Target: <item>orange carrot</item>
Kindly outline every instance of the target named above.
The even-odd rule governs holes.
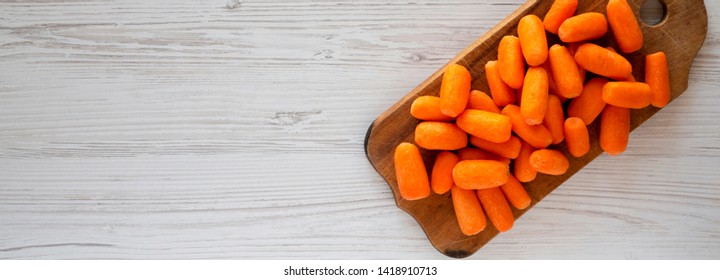
[[[582,119],[575,117],[570,117],[565,121],[564,126],[565,140],[569,151],[573,156],[577,157],[581,157],[585,155],[589,150],[590,146],[588,129]]]
[[[557,88],[557,93],[566,98],[574,98],[578,96],[582,93],[583,85],[583,80],[580,75],[580,71],[572,55],[566,47],[556,44],[551,47],[549,51],[549,57],[550,65],[554,74],[554,78]]]
[[[547,31],[554,34],[558,34],[560,27],[565,20],[573,16],[575,12],[578,5],[578,0],[555,0],[554,2],[546,14],[544,20],[544,26]]]
[[[632,67],[629,61],[619,54],[616,53],[594,44],[587,43],[580,46],[575,54],[574,58],[578,65],[587,70],[596,74],[613,79],[620,80],[624,79],[632,74]]]
[[[482,150],[477,148],[470,147],[466,147],[461,149],[457,151],[458,156],[460,161],[469,160],[486,160],[490,159],[491,155],[491,153]]]
[[[501,79],[509,86],[514,89],[517,89],[521,87],[524,81],[525,63],[521,48],[521,44],[519,38],[514,36],[504,36],[501,40],[498,47],[498,58],[497,63]]]
[[[467,133],[461,129],[456,125],[451,123],[430,121],[425,121],[417,125],[415,131],[415,143],[421,147],[430,150],[456,150],[467,146],[468,138]]]
[[[549,93],[552,94],[558,95],[558,89],[554,78],[554,74],[551,67],[550,62],[550,56],[549,58],[546,62],[541,65],[546,72],[548,77]],[[574,59],[573,62],[574,64]]]
[[[602,78],[593,78],[584,86],[582,94],[571,101],[568,107],[568,117],[578,117],[582,119],[586,125],[589,125],[599,116],[606,104],[602,99],[602,88],[609,80]]]
[[[569,52],[570,52],[574,59],[575,54],[577,50],[584,42],[575,42],[573,43],[569,43],[567,47]],[[581,80],[584,82],[586,78],[586,70],[580,66],[579,65],[577,66],[580,73]]]
[[[642,48],[643,42],[643,35],[638,22],[633,11],[626,0],[609,0],[609,1],[606,7],[607,18],[611,29],[614,35],[616,41],[621,51],[625,53],[632,53]]]
[[[601,117],[600,132],[599,140],[601,148],[610,155],[617,155],[625,151],[628,143],[630,128],[630,109],[613,106],[608,104],[603,110]]]
[[[509,117],[512,124],[512,131],[529,144],[536,148],[544,148],[550,145],[553,139],[551,134],[544,125],[528,125],[525,120],[520,111],[520,108],[515,105],[508,105],[502,110],[502,114]]]
[[[551,175],[561,175],[565,173],[569,167],[569,161],[562,152],[556,150],[546,149],[541,149],[532,153],[530,157],[530,163],[533,168],[538,172]]]
[[[485,67],[485,71],[488,84],[494,102],[498,107],[503,107],[509,104],[514,104],[516,101],[516,97],[514,92],[512,88],[505,83],[502,79],[500,75],[499,68],[497,61],[488,61]]]
[[[468,147],[458,150],[458,156],[460,161],[469,160],[490,160],[499,161],[509,165],[511,161],[511,159],[494,154],[487,151],[476,148],[471,147]]]
[[[622,81],[633,82],[637,82],[637,81],[633,75],[631,73],[631,75],[627,77]]]
[[[546,70],[548,76],[549,94],[558,97],[561,102],[562,103],[566,102],[568,99],[558,93],[557,88],[555,81],[553,77],[553,73],[550,66],[549,59],[541,66]]]
[[[451,194],[453,206],[458,223],[462,233],[468,236],[474,235],[484,230],[487,224],[485,216],[478,198],[473,190],[466,190],[456,186],[452,187]]]
[[[607,20],[603,14],[595,12],[589,12],[568,18],[559,28],[558,35],[562,42],[577,42],[596,39],[600,38],[606,34],[608,30]]]
[[[547,73],[542,67],[530,67],[527,72],[523,86],[522,97],[520,104],[521,113],[525,121],[529,125],[536,125],[542,123],[547,109],[548,91],[549,87]]]
[[[602,99],[608,104],[620,107],[636,109],[640,109],[646,107],[651,104],[652,98],[652,92],[650,87],[648,84],[635,82],[608,82],[603,86],[602,93]]]
[[[531,199],[529,195],[522,184],[516,178],[509,174],[509,178],[508,182],[500,187],[503,193],[507,199],[515,208],[520,209],[524,209],[528,207],[531,203]]]
[[[535,15],[531,14],[523,17],[518,24],[518,36],[520,40],[522,53],[528,65],[533,66],[538,66],[546,61],[548,54],[548,44],[542,20]]]
[[[508,203],[500,188],[491,188],[489,189],[479,189],[476,193],[489,219],[498,231],[505,232],[511,229],[514,223],[514,216]]]
[[[492,98],[484,92],[476,90],[472,90],[470,93],[470,96],[468,104],[467,109],[473,109],[484,110],[490,112],[499,114],[502,111],[498,107],[494,102]]]
[[[435,96],[421,96],[416,98],[412,104],[410,112],[412,116],[420,120],[433,121],[449,121],[454,118],[444,115],[440,110],[440,98]]]
[[[438,194],[443,194],[450,190],[454,183],[452,176],[452,170],[457,162],[459,162],[458,156],[451,152],[447,151],[441,151],[437,156],[434,163],[431,174],[430,180],[430,184],[433,191]]]
[[[418,148],[414,144],[403,142],[396,147],[394,155],[394,164],[397,182],[401,197],[407,200],[417,200],[429,196],[430,192],[430,186],[426,169],[421,155]]]
[[[447,67],[443,76],[440,89],[440,108],[442,113],[450,117],[456,117],[465,110],[469,98],[471,83],[471,76],[468,70],[464,66],[456,64],[450,64]]]
[[[625,81],[632,82],[636,82],[636,80],[632,73],[630,73],[632,74],[622,79],[618,79],[618,81]],[[604,48],[608,50],[609,50],[615,53],[617,53],[617,52],[613,47],[609,46],[608,46]]]
[[[645,82],[651,87],[653,96],[652,103],[653,106],[661,108],[666,106],[670,100],[670,85],[668,65],[666,56],[664,52],[658,52],[646,56],[645,73]]]
[[[531,155],[536,149],[530,145],[523,141],[522,143],[521,150],[518,156],[515,160],[513,164],[513,172],[515,176],[519,181],[524,182],[529,182],[535,179],[537,172],[532,167],[529,160]]]
[[[472,135],[492,142],[501,143],[506,141],[510,138],[512,127],[510,119],[506,116],[481,110],[468,109],[458,116],[457,121],[457,125],[462,129]]]
[[[508,178],[509,166],[503,162],[491,160],[463,160],[458,162],[453,169],[453,178],[456,185],[465,189],[481,189],[498,187],[507,182]]]
[[[521,146],[521,140],[515,136],[511,136],[509,140],[505,142],[501,143],[497,143],[491,142],[471,135],[470,139],[470,143],[479,148],[484,150],[506,158],[515,159],[519,154]]]
[[[553,139],[552,144],[557,144],[561,143],[564,139],[563,124],[565,118],[563,108],[560,99],[553,95],[550,95],[548,101],[548,107],[544,122],[543,124],[548,130],[551,134]]]

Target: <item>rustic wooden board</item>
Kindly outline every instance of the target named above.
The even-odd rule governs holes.
[[[455,219],[449,194],[437,195],[418,201],[406,201],[399,197],[392,159],[394,147],[402,141],[412,142],[414,128],[419,122],[409,114],[410,105],[417,96],[428,95],[437,95],[443,72],[441,68],[377,118],[368,129],[365,143],[366,155],[378,173],[384,177],[392,189],[398,207],[412,215],[422,227],[432,244],[442,253],[452,257],[465,257],[474,253],[499,233],[492,226],[475,236],[466,236],[461,233]],[[659,51],[665,51],[668,57],[671,83],[671,99],[675,99],[687,89],[690,66],[704,42],[707,32],[707,14],[703,0],[665,0],[666,15],[657,25],[649,26],[640,21],[646,43],[641,50],[627,56],[633,66],[635,77],[643,81],[644,55]],[[519,18],[529,14],[535,14],[543,18],[553,1],[530,0],[455,57],[448,63],[458,63],[467,67],[474,78],[472,87],[489,93],[484,76],[484,66],[487,61],[497,59],[497,44],[504,35],[515,34]],[[514,214],[518,218],[603,152],[598,143],[598,121],[589,126],[592,141],[590,153],[580,158],[568,156],[572,165],[565,175],[557,176],[538,175],[537,179],[524,185],[533,199],[532,205],[524,210],[514,209]],[[649,106],[645,109],[632,111],[631,130],[636,128],[660,110]],[[578,13],[590,11],[605,12],[605,0],[592,1],[581,1]],[[609,34],[595,43],[617,47]],[[644,0],[631,0],[631,5],[637,16]],[[424,151],[423,155],[429,168],[434,152]],[[554,146],[569,155],[562,144]],[[554,37],[550,37],[550,45],[558,40]]]

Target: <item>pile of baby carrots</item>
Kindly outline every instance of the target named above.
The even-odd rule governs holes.
[[[667,59],[663,52],[647,55],[644,82],[637,82],[632,74],[632,64],[622,55],[639,51],[643,45],[643,36],[639,24],[626,0],[609,0],[605,14],[590,12],[576,15],[578,0],[556,0],[542,21],[537,15],[527,15],[518,22],[517,36],[507,35],[499,43],[497,60],[487,62],[484,70],[490,94],[471,89],[472,77],[467,68],[458,64],[448,64],[443,76],[439,96],[419,96],[412,104],[410,114],[421,121],[415,129],[414,143],[401,143],[395,148],[394,163],[399,191],[403,199],[416,200],[428,197],[431,193],[442,194],[450,192],[458,224],[465,235],[474,235],[486,229],[486,216],[498,231],[504,232],[512,228],[514,221],[511,206],[521,210],[529,207],[532,200],[523,184],[534,180],[537,174],[562,175],[569,169],[568,156],[583,157],[590,151],[588,126],[600,117],[599,143],[602,149],[610,155],[618,155],[626,149],[630,130],[630,110],[650,106],[663,107],[670,101],[670,86]],[[611,30],[620,52],[589,42],[604,36]],[[420,152],[420,148],[439,151],[429,175]],[[548,47],[547,32],[554,34],[566,45],[558,44]],[[556,149],[563,141],[569,154]]]

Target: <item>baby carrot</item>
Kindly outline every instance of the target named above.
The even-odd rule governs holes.
[[[508,178],[509,166],[503,162],[491,160],[463,160],[458,162],[453,169],[453,178],[456,185],[465,189],[481,189],[498,187],[507,182]]]
[[[600,132],[599,140],[601,148],[610,155],[617,155],[625,151],[628,143],[630,128],[630,109],[613,106],[608,104],[603,110],[601,117]]]
[[[638,109],[646,107],[652,102],[652,92],[650,87],[648,84],[635,82],[608,82],[603,86],[602,93],[602,99],[607,103],[619,107]]]
[[[501,79],[509,86],[514,89],[517,89],[521,87],[524,81],[525,63],[521,48],[521,43],[519,38],[514,36],[504,36],[501,40],[498,47],[498,58],[497,63]]]
[[[468,137],[466,133],[456,125],[451,123],[430,121],[425,121],[416,126],[414,139],[416,144],[421,147],[430,150],[456,150],[467,146]]]
[[[565,20],[573,16],[575,12],[578,5],[578,0],[555,0],[554,2],[546,14],[544,20],[544,26],[547,31],[554,34],[558,34],[560,27]]]
[[[403,142],[396,147],[394,155],[394,165],[399,191],[402,197],[407,200],[417,200],[429,196],[430,192],[430,186],[426,169],[421,155],[418,148],[414,144]]]
[[[643,42],[643,35],[635,15],[626,0],[609,0],[606,8],[607,18],[611,29],[614,35],[616,41],[621,51],[625,53],[632,53],[642,48]]]
[[[470,93],[470,96],[468,104],[467,109],[474,109],[483,110],[494,113],[500,114],[501,110],[498,107],[494,102],[492,98],[484,92],[476,90],[472,90]]]
[[[551,67],[550,62],[550,56],[549,58],[546,62],[541,65],[546,72],[548,76],[549,93],[557,95],[558,91],[556,83],[554,78],[554,74]],[[574,63],[574,58],[573,61]]]
[[[485,67],[485,71],[488,84],[494,102],[498,107],[503,107],[509,104],[514,104],[516,101],[516,97],[514,92],[512,88],[505,83],[501,78],[497,61],[488,61]]]
[[[558,35],[561,41],[566,42],[577,42],[596,39],[600,38],[606,34],[608,30],[607,20],[603,14],[595,12],[588,12],[568,18],[559,28]]]
[[[501,143],[497,143],[491,142],[471,135],[470,139],[470,143],[475,146],[479,148],[484,150],[506,158],[515,159],[519,154],[521,146],[521,140],[515,136],[511,136],[509,140],[505,142]]]
[[[519,137],[532,146],[536,148],[544,148],[550,145],[553,139],[551,134],[544,125],[528,125],[522,115],[518,106],[514,105],[508,105],[502,110],[502,114],[509,117],[512,124],[512,129]]]
[[[468,70],[464,66],[456,64],[449,64],[446,69],[441,84],[439,96],[440,96],[440,108],[442,113],[450,117],[456,117],[465,110],[469,98],[471,83],[471,76]]]
[[[470,147],[466,147],[461,149],[457,151],[458,156],[460,161],[469,160],[486,160],[490,159],[490,153],[479,149],[477,148]]]
[[[577,64],[567,48],[556,44],[551,47],[549,51],[549,57],[550,65],[554,74],[554,78],[557,88],[557,93],[562,96],[568,98],[574,98],[578,96],[582,93],[583,85],[583,80],[580,75],[580,71],[578,68]]]
[[[590,146],[588,129],[582,119],[575,117],[569,117],[564,123],[564,128],[565,138],[566,144],[570,153],[575,157],[581,157],[586,154],[589,150]]]
[[[632,74],[632,67],[629,61],[619,54],[606,49],[600,46],[590,43],[585,43],[579,47],[575,54],[574,58],[578,65],[587,70],[596,74],[613,79],[620,80],[624,79]]]
[[[548,91],[549,87],[547,73],[542,67],[530,67],[525,76],[525,81],[523,86],[522,97],[520,101],[520,105],[521,113],[525,121],[529,125],[536,125],[542,123],[547,109]]]
[[[438,194],[443,194],[450,190],[454,183],[452,176],[452,170],[457,162],[459,162],[459,157],[453,153],[448,151],[443,151],[438,154],[432,168],[430,180],[430,184],[433,191]]]
[[[599,116],[606,104],[602,99],[602,88],[609,80],[602,78],[594,78],[589,81],[586,84],[581,95],[571,101],[568,107],[567,113],[569,117],[578,117],[584,121],[585,125],[589,125]]]
[[[567,47],[569,52],[570,52],[574,59],[575,54],[577,50],[584,42],[575,42],[573,43],[568,43]],[[580,73],[581,80],[584,82],[586,78],[586,70],[580,66],[579,65],[577,66]]]
[[[529,160],[531,155],[536,149],[530,145],[523,141],[522,143],[521,150],[518,156],[514,161],[513,166],[513,172],[515,176],[519,181],[524,182],[529,182],[535,179],[537,172],[532,167]]]
[[[473,190],[462,189],[456,186],[451,188],[451,195],[456,218],[462,233],[468,236],[474,235],[484,230],[487,224],[485,216],[478,198]]]
[[[631,75],[627,77],[623,80],[621,81],[633,82],[637,82],[637,81],[633,75],[631,73]]]
[[[522,53],[528,65],[533,66],[538,66],[546,61],[548,54],[548,44],[542,20],[535,15],[531,14],[523,17],[518,24],[518,36],[520,40]]]
[[[632,73],[630,73],[632,74],[622,79],[618,79],[618,81],[625,81],[632,82],[636,82],[636,80]],[[612,52],[617,53],[617,52],[612,46],[608,46],[604,48]]]
[[[458,150],[458,156],[460,161],[469,160],[492,160],[502,162],[509,165],[512,159],[503,157],[478,148],[468,147]]]
[[[472,135],[492,142],[501,143],[507,141],[510,137],[512,129],[512,125],[509,118],[506,116],[481,110],[468,109],[457,117],[457,126]]]
[[[500,187],[503,193],[507,199],[515,208],[520,209],[524,209],[528,207],[531,203],[531,199],[529,195],[523,186],[516,178],[509,174],[509,178],[508,182]]]
[[[563,124],[565,118],[563,109],[562,104],[559,98],[553,95],[550,95],[548,101],[548,107],[546,115],[543,124],[548,130],[551,134],[553,139],[552,144],[557,144],[561,143],[564,139]]]
[[[545,149],[541,149],[532,153],[530,157],[530,163],[533,168],[538,172],[551,175],[561,175],[565,173],[569,167],[569,162],[565,155],[557,150]]]
[[[449,121],[454,118],[444,115],[440,110],[440,98],[435,96],[420,96],[414,100],[411,106],[410,112],[412,116],[420,120],[433,121]]]
[[[666,106],[670,99],[670,85],[667,59],[664,52],[658,52],[646,56],[645,73],[645,81],[652,89],[653,98],[651,103],[653,106],[661,108]]]
[[[491,188],[489,189],[479,189],[476,193],[489,219],[498,231],[505,232],[511,229],[514,223],[514,216],[508,203],[500,188]]]

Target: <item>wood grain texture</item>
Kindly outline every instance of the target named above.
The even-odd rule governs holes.
[[[385,178],[393,191],[398,207],[406,211],[417,220],[435,248],[447,256],[462,258],[473,254],[499,234],[498,230],[492,226],[476,235],[468,236],[461,232],[456,220],[452,201],[448,195],[432,195],[426,199],[411,201],[400,198],[392,155],[397,145],[403,142],[413,142],[415,127],[421,122],[410,115],[410,105],[419,96],[429,95],[438,96],[445,69],[442,67],[377,118],[371,125],[366,137],[366,153],[369,160],[378,173]],[[644,77],[645,56],[661,50],[668,55],[671,101],[683,94],[687,86],[690,66],[703,43],[707,32],[707,14],[702,0],[665,0],[666,17],[654,26],[641,25],[644,43],[642,49],[634,53],[625,55],[632,65],[635,77]],[[452,59],[449,63],[457,63],[467,68],[474,78],[472,88],[490,92],[486,81],[485,66],[488,61],[497,60],[497,50],[502,38],[507,35],[517,35],[518,24],[523,17],[530,14],[543,18],[552,5],[552,1],[529,0],[514,12]],[[599,141],[599,120],[588,126],[590,137],[590,151],[581,158],[571,156],[564,144],[554,145],[549,148],[560,150],[569,159],[570,168],[560,176],[539,175],[534,181],[523,184],[533,201],[528,208],[514,211],[516,220],[590,162],[603,153]],[[631,110],[631,131],[655,114],[660,109],[650,106],[640,110]],[[580,1],[576,13],[596,12],[605,13],[606,0]],[[606,46],[618,48],[611,33],[593,42]],[[422,150],[426,166],[431,166],[437,152]],[[638,14],[643,0],[629,1],[632,9]],[[559,43],[557,36],[548,36],[548,45]]]
[[[0,258],[66,259],[73,258],[137,259],[276,258],[442,259],[413,219],[397,207],[386,183],[367,163],[362,142],[369,122],[524,2],[523,0],[451,1],[243,1],[229,9],[225,0],[126,1],[0,1]],[[691,68],[688,91],[632,133],[627,153],[617,158],[600,156],[520,219],[513,230],[496,238],[471,259],[504,258],[520,259],[575,258],[625,259],[720,258],[720,126],[717,115],[720,98],[715,92],[720,83],[720,2],[706,1],[710,21],[708,38]]]

